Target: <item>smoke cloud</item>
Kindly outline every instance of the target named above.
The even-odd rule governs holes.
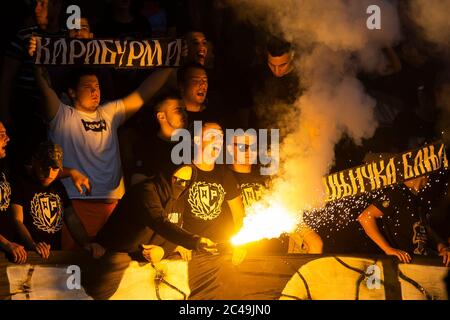
[[[228,0],[229,4],[234,7],[238,15],[258,27],[291,42],[296,47],[295,70],[299,76],[302,93],[291,108],[292,112],[272,127],[286,128],[291,131],[284,139],[280,148],[280,164],[281,172],[274,182],[271,197],[280,201],[292,212],[323,206],[325,192],[321,178],[327,174],[334,161],[334,146],[344,135],[348,135],[358,144],[373,135],[377,125],[374,114],[375,100],[366,93],[363,86],[356,76],[359,71],[374,72],[383,72],[388,65],[381,49],[395,44],[400,39],[400,30],[396,6],[391,1],[376,1],[372,0],[352,1],[336,0],[326,1],[294,0],[275,1],[271,0]],[[369,16],[366,12],[367,6],[376,4],[382,11],[381,30],[369,30],[366,25],[366,21]],[[265,106],[275,114],[279,109],[275,106]]]
[[[450,24],[448,16],[450,9],[450,1],[442,0],[411,0],[409,8],[410,18],[419,26],[422,36],[429,41],[443,46],[450,47]]]

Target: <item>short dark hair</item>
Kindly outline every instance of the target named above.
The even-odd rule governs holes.
[[[159,112],[161,112],[165,101],[168,100],[182,100],[181,96],[176,92],[170,92],[168,93],[163,95],[157,98],[154,102],[153,108],[154,114],[155,115]]]
[[[267,50],[270,55],[274,57],[278,57],[290,52],[292,50],[292,46],[291,43],[290,43],[278,38],[273,37],[268,41],[267,46]]]
[[[76,89],[78,85],[81,78],[81,77],[94,75],[98,78],[99,78],[97,70],[90,68],[76,68],[69,78],[67,84],[67,89]]]
[[[194,62],[183,65],[181,68],[178,69],[177,74],[177,81],[178,85],[184,84],[186,81],[187,74],[190,69],[200,69],[205,71],[206,74],[206,68],[202,65],[198,63]]]

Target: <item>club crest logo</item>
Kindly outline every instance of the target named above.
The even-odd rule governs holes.
[[[2,173],[2,180],[0,183],[0,211],[5,211],[9,208],[11,197],[11,188],[9,182],[7,181],[4,173]]]
[[[33,224],[39,229],[45,232],[50,233],[55,233],[61,230],[62,224],[63,215],[63,211],[62,202],[60,198],[57,194],[47,193],[36,193],[31,202],[31,212],[33,219]]]
[[[245,207],[251,206],[254,203],[258,201],[262,198],[262,194],[265,190],[264,186],[258,183],[245,183],[240,185],[243,202]]]
[[[189,193],[189,197],[188,201],[191,206],[191,212],[197,217],[203,220],[212,220],[217,218],[221,213],[221,207],[226,193],[223,188],[222,185],[214,183],[196,182],[190,187]]]

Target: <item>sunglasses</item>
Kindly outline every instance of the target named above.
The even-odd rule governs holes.
[[[257,143],[252,144],[250,145],[242,143],[235,143],[234,145],[237,147],[240,152],[248,152],[249,150],[253,151],[257,151],[258,146]]]

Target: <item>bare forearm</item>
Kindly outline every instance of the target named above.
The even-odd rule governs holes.
[[[126,118],[128,119],[141,109],[141,107],[155,95],[162,87],[166,82],[170,75],[173,69],[166,68],[157,70],[150,75],[135,91],[123,99],[123,102],[125,106],[126,114]]]
[[[174,70],[170,68],[164,68],[155,71],[141,84],[137,90],[141,97],[144,104],[153,97],[163,86],[167,81],[169,77]]]
[[[386,251],[389,247],[390,249],[390,245],[380,231],[378,227],[376,222],[376,218],[367,215],[359,217],[359,220],[365,232],[369,237],[372,241],[373,241],[384,251]]]
[[[16,228],[16,229],[18,233],[19,237],[23,242],[27,248],[27,249],[34,250],[36,244],[32,237],[30,233],[23,223],[23,222],[15,220]]]
[[[9,242],[5,237],[0,234],[0,248],[2,249],[6,249],[6,248],[9,243]]]
[[[70,178],[72,175],[74,169],[66,167],[63,167],[60,171],[58,175],[58,179]]]

